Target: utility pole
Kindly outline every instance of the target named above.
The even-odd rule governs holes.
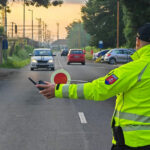
[[[49,31],[49,40],[51,43],[51,31]]]
[[[78,33],[79,31],[78,44],[78,48],[82,47],[81,46],[81,23],[80,21],[78,25],[79,26],[79,30]]]
[[[5,7],[5,26],[4,31],[7,38],[7,4]]]
[[[42,32],[41,25],[42,21],[41,18],[37,18],[38,22],[38,41],[41,42],[42,40]]]
[[[59,23],[57,23],[57,40],[59,40]]]
[[[23,38],[25,38],[25,0],[24,0],[23,7]]]
[[[14,22],[12,22],[12,39],[13,37],[13,28]]]
[[[16,26],[16,23],[15,22],[11,22],[12,24],[12,34],[11,36],[13,39],[14,35],[14,23]],[[17,34],[17,33],[16,32],[16,34]]]
[[[119,0],[117,0],[117,46],[115,47],[119,48],[119,7],[120,5]]]
[[[45,24],[43,20],[43,43],[45,41],[44,37],[46,36],[44,36],[45,32]]]
[[[33,27],[34,29],[33,20],[33,10],[29,9],[28,11],[31,11],[32,17],[32,40],[34,39],[33,30],[34,32]]]
[[[47,24],[45,24],[45,41],[47,41]]]

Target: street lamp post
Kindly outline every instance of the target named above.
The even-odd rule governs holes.
[[[117,48],[119,48],[119,9],[120,3],[119,5],[119,0],[117,0]]]
[[[28,11],[31,11],[32,15],[32,41],[34,37],[33,34],[33,10],[29,9]]]
[[[61,24],[57,23],[57,40],[59,40],[59,25]]]

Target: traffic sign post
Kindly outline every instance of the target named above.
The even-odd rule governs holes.
[[[3,42],[2,40],[2,44],[3,56],[6,64],[7,62],[7,55],[8,45],[8,41],[4,36]]]
[[[0,63],[1,65],[3,61],[2,58],[3,58],[2,55],[2,36],[0,36]]]
[[[99,48],[102,49],[103,47],[103,41],[99,41]]]

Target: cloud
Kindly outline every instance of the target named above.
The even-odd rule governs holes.
[[[65,3],[77,3],[81,4],[85,3],[86,0],[64,0]]]

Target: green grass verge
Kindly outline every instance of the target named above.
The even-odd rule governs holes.
[[[0,65],[1,68],[21,68],[29,64],[30,62],[30,58],[23,60],[22,60],[19,58],[15,56],[13,57],[8,57],[7,63],[4,63]]]

